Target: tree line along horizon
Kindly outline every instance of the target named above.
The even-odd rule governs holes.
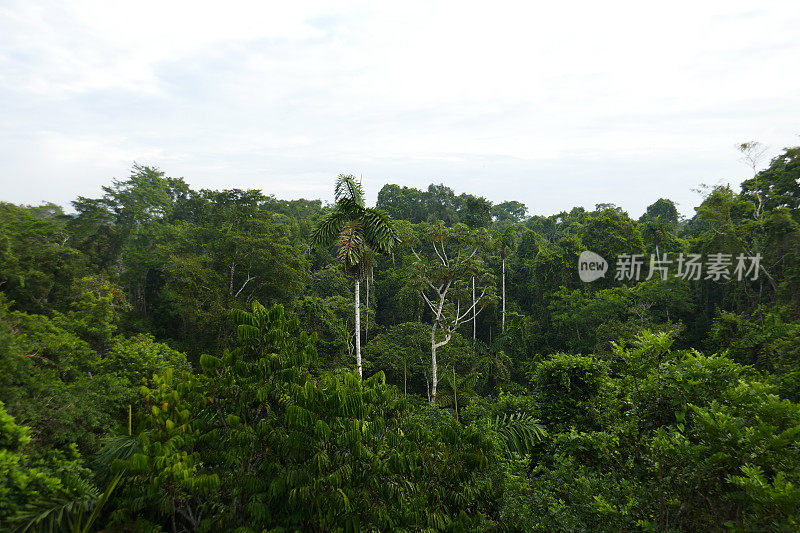
[[[698,531],[797,531],[800,523],[800,147],[790,147],[762,166],[758,142],[739,147],[754,173],[736,190],[728,186],[709,187],[691,218],[680,217],[673,201],[660,197],[637,219],[610,203],[539,217],[518,201],[493,202],[437,184],[422,189],[386,184],[370,208],[358,179],[342,174],[334,181],[335,201],[277,199],[258,190],[198,190],[154,167],[134,165],[129,176],[104,187],[100,198],[77,197],[70,215],[56,205],[22,206],[0,201],[0,531],[297,531]],[[760,275],[739,280],[602,278],[585,284],[578,275],[578,256],[587,249],[607,259],[623,254],[760,254]]]

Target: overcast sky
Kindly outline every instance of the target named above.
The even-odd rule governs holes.
[[[128,175],[133,162],[158,166],[170,176],[183,177],[194,188],[259,188],[280,198],[332,198],[334,179],[340,172],[360,175],[372,202],[385,182],[424,188],[433,181],[498,202],[513,199],[526,203],[534,214],[550,214],[579,205],[589,208],[600,202],[617,203],[636,217],[659,196],[676,200],[683,215],[691,215],[701,196],[690,191],[701,183],[739,182],[749,176],[734,145],[754,139],[770,145],[769,157],[800,141],[800,1],[774,1],[609,2],[441,3],[408,1],[389,3],[198,2],[34,1],[0,0],[0,200],[30,204],[51,201],[67,206],[77,195],[100,196],[100,186]]]

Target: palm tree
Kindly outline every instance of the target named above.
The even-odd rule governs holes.
[[[400,240],[393,221],[389,215],[378,209],[365,207],[363,190],[360,182],[352,175],[339,175],[335,189],[336,207],[318,222],[312,234],[312,245],[316,247],[327,247],[336,242],[338,260],[346,273],[355,279],[355,340],[357,371],[362,376],[360,326],[360,282],[372,276],[374,252],[388,254]]]
[[[505,275],[505,262],[508,254],[508,250],[513,248],[514,244],[514,234],[515,226],[512,225],[507,227],[500,237],[501,245],[500,255],[502,260],[502,332],[506,331],[505,330],[506,306]]]

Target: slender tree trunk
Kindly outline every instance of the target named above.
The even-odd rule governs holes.
[[[505,329],[506,309],[506,301],[505,278],[505,258],[503,258],[502,263],[502,327],[501,331],[504,333]]]
[[[432,381],[430,397],[430,401],[431,405],[435,405],[436,401],[437,387],[437,361],[436,350],[437,348],[435,340],[435,325],[432,331],[431,341],[432,345]]]
[[[431,393],[430,384],[428,378],[427,373],[425,373],[426,385],[426,391],[429,403],[431,402]]]
[[[457,393],[456,376],[455,363],[453,366],[453,385],[454,405],[456,421],[458,422],[459,420],[458,409],[457,397]]]
[[[235,261],[231,263],[230,270],[229,291],[229,295],[233,295],[233,285],[234,281],[235,265],[236,265]]]
[[[442,312],[445,301],[445,296],[440,294],[439,302],[437,308],[434,318],[431,334],[432,376],[432,383],[430,395],[430,404],[435,406],[438,381],[437,373],[438,369],[436,351],[439,346],[446,345],[449,341],[453,331],[446,331],[446,336],[444,342],[436,344],[436,328],[442,315]]]
[[[472,280],[472,294],[473,316],[472,320],[473,324],[473,345],[476,340],[476,315],[477,317],[475,302],[475,279],[473,275]]]
[[[363,377],[362,369],[361,350],[360,327],[360,284],[358,278],[355,281],[355,344],[357,368],[359,375]]]
[[[365,309],[366,309],[365,332],[365,344],[368,343],[369,318],[369,295],[370,279],[366,277],[366,295],[365,293],[366,304]]]

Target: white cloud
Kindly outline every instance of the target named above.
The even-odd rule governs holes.
[[[660,195],[676,198],[688,214],[697,199],[687,190],[700,182],[744,178],[747,169],[736,162],[735,143],[756,138],[777,148],[796,143],[800,127],[800,71],[793,67],[800,58],[800,5],[793,1],[676,2],[656,5],[640,2],[502,3],[489,4],[410,2],[397,4],[347,3],[181,2],[7,2],[0,10],[0,177],[4,200],[35,203],[52,175],[66,176],[69,186],[53,189],[53,200],[64,204],[78,194],[93,194],[112,177],[124,175],[132,160],[160,165],[169,173],[202,187],[259,187],[287,198],[300,195],[330,198],[331,179],[340,172],[362,172],[372,198],[387,180],[422,187],[434,180],[499,201],[511,198],[527,201],[533,211],[551,213],[579,203],[616,202],[636,213]]]

